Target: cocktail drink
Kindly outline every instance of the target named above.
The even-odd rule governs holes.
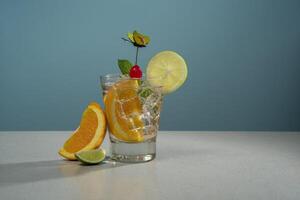
[[[126,162],[142,162],[154,159],[156,152],[156,137],[159,126],[159,122],[162,99],[161,87],[152,87],[147,81],[126,77],[119,77],[113,85],[107,78],[107,77],[112,75],[101,77],[102,87],[104,96],[103,97],[108,125],[111,144],[111,157],[116,160]]]
[[[155,158],[156,152],[156,138],[159,126],[159,122],[163,95],[173,92],[183,84],[187,76],[187,68],[184,59],[179,55],[172,51],[163,51],[154,56],[149,62],[144,77],[142,71],[141,67],[137,65],[137,61],[139,49],[145,47],[151,41],[149,37],[135,31],[128,34],[128,39],[122,39],[131,43],[136,49],[136,57],[134,66],[129,60],[118,60],[119,67],[122,74],[112,74],[101,76],[101,84],[103,92],[103,99],[108,126],[111,145],[111,158],[119,161],[128,162],[142,162],[149,161]]]

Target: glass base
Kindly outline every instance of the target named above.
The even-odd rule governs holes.
[[[156,138],[150,139],[144,142],[136,143],[127,143],[119,141],[111,137],[110,139],[111,141],[111,159],[121,162],[133,163],[146,162],[150,161],[154,159],[156,154]]]

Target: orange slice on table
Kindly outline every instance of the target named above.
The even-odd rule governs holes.
[[[105,105],[106,115],[108,122],[109,129],[112,135],[118,139],[127,142],[139,142],[143,141],[143,132],[144,124],[142,120],[142,105],[138,96],[138,86],[139,88],[138,80],[128,79],[130,80],[122,80],[113,85],[108,91],[104,101]]]
[[[99,104],[95,102],[91,102],[88,106],[83,113],[80,125],[68,139],[64,144],[62,148],[59,150],[59,154],[64,157],[70,160],[76,160],[75,153],[82,151],[90,150],[98,148],[102,143],[106,133],[106,121],[104,113],[101,108]]]

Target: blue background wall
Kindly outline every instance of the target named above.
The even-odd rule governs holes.
[[[75,128],[79,122],[83,110],[90,101],[96,100],[100,103],[99,75],[118,72],[116,61],[119,57],[134,59],[134,49],[120,39],[128,31],[136,29],[150,35],[152,39],[151,45],[141,51],[140,64],[145,67],[149,59],[158,51],[169,49],[177,51],[186,59],[189,69],[189,75],[186,84],[178,91],[166,97],[161,120],[161,130],[300,130],[300,0],[253,0],[249,1],[231,0],[184,0],[154,0],[150,1],[132,0],[107,1],[55,0],[48,1],[32,0],[21,1],[7,0],[0,0],[0,130],[70,130]]]

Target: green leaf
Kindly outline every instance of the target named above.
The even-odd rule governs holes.
[[[131,62],[128,60],[119,59],[118,61],[118,65],[123,75],[128,75],[130,71],[130,70],[132,67],[133,66]]]

